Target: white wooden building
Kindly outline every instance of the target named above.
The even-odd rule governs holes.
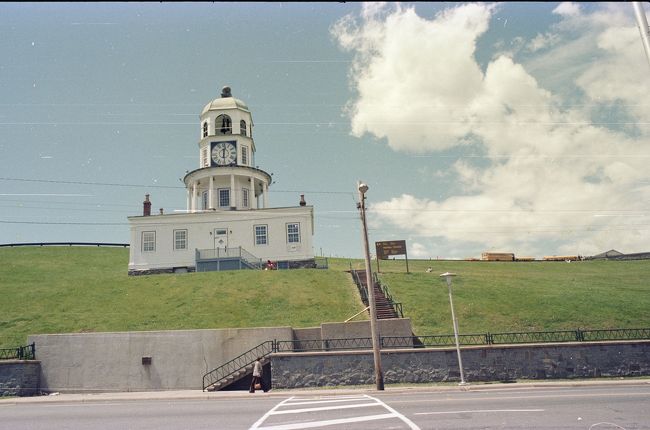
[[[253,138],[253,123],[251,113],[242,101],[232,97],[230,87],[224,87],[221,96],[206,105],[200,116],[200,139],[198,145],[199,168],[186,174],[184,180],[187,192],[187,213],[151,214],[151,203],[147,194],[144,204],[142,216],[128,216],[130,227],[130,247],[129,274],[141,274],[186,271],[222,270],[255,266],[251,262],[269,260],[281,267],[308,267],[314,264],[313,243],[313,207],[307,205],[302,195],[297,206],[274,208],[269,206],[268,190],[272,180],[270,175],[255,164],[256,147]]]

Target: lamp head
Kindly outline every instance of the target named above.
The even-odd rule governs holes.
[[[368,188],[367,184],[359,182],[358,186],[358,190],[363,194],[365,194],[368,190]]]

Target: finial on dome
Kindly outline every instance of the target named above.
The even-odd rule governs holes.
[[[221,97],[223,98],[232,97],[231,88],[228,86],[224,86],[222,90]]]

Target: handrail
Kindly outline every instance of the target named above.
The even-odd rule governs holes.
[[[261,269],[263,265],[261,259],[255,256],[240,246],[238,247],[233,247],[201,249],[195,249],[195,258],[197,262],[209,260],[233,259],[238,258],[241,262],[254,269]]]
[[[275,340],[271,341],[266,341],[245,352],[207,373],[203,375],[203,392],[207,388],[223,380],[254,363],[258,358],[265,358],[273,352],[277,351],[276,342]]]
[[[368,294],[367,289],[363,287],[363,286],[359,277],[358,272],[357,270],[352,270],[351,268],[351,273],[354,281],[358,289],[363,303],[367,306],[369,305]]]
[[[396,302],[393,298],[388,286],[389,285],[383,282],[377,273],[373,273],[373,277],[375,281],[379,286],[382,292],[389,302],[393,307],[397,316],[403,319],[403,310],[401,302]]]

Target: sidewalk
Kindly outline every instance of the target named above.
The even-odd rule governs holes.
[[[379,394],[374,386],[358,386],[360,387],[337,388],[277,389],[267,393],[259,392],[251,395],[248,391],[228,391],[206,392],[198,390],[154,391],[144,392],[120,392],[53,394],[41,396],[26,397],[0,398],[0,406],[15,404],[46,403],[77,403],[121,401],[180,400],[212,400],[263,397],[322,396],[358,394],[362,393]],[[650,386],[650,379],[640,379],[624,378],[626,379],[586,380],[574,381],[570,380],[554,381],[531,381],[511,383],[491,383],[469,384],[463,386],[455,385],[416,384],[408,385],[386,386],[384,392],[392,393],[409,392],[444,392],[506,390],[516,390],[538,388],[555,388],[609,386]]]

